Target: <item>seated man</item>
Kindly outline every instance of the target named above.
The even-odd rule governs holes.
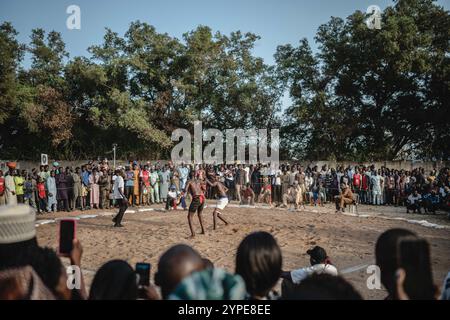
[[[423,199],[423,205],[426,213],[430,212],[435,213],[437,212],[435,211],[439,208],[440,200],[439,196],[435,190],[431,190],[431,191],[424,195]]]
[[[340,211],[344,212],[344,206],[348,204],[352,204],[354,201],[353,197],[353,193],[350,187],[345,183],[341,184],[341,190],[342,188],[340,195],[335,197],[336,211],[336,213]]]
[[[243,205],[249,205],[253,206],[254,204],[255,194],[249,183],[247,183],[245,187],[242,189],[241,194],[241,200],[240,204]]]
[[[414,214],[416,211],[417,210],[419,214],[421,214],[422,196],[417,192],[419,191],[415,190],[410,194],[407,199],[407,214],[412,209]]]

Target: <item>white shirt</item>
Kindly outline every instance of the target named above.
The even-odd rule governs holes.
[[[298,269],[291,271],[291,277],[294,284],[298,284],[309,276],[313,274],[319,274],[323,273],[331,275],[336,276],[338,275],[338,271],[336,267],[330,264],[317,264],[312,266]]]
[[[408,201],[409,200],[411,204],[415,204],[415,202],[416,202],[422,198],[423,197],[419,194],[416,196],[415,196],[412,194],[411,193],[408,197]]]
[[[308,191],[310,187],[313,183],[313,178],[311,177],[306,176],[305,179],[305,186]]]
[[[279,169],[278,168],[275,172],[275,185],[281,185],[281,179],[282,171]]]
[[[245,167],[244,170],[246,171],[245,180],[245,184],[249,183],[250,181],[249,175],[250,169],[249,167]]]
[[[113,195],[114,199],[122,199],[122,195],[120,194],[119,189],[120,188],[121,188],[123,192],[124,188],[124,180],[122,176],[117,176],[117,177],[114,182],[114,190]]]
[[[172,198],[177,198],[179,193],[176,191],[169,191],[168,194],[169,197]]]

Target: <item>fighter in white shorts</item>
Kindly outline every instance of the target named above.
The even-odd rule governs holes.
[[[211,183],[206,177],[206,182],[212,187],[216,187],[218,192],[219,198],[217,202],[216,207],[213,212],[213,228],[215,231],[216,227],[216,223],[217,217],[227,225],[228,225],[228,223],[221,215],[221,211],[222,209],[223,211],[228,203],[227,191],[229,190],[219,181],[219,176],[216,176],[215,181]]]

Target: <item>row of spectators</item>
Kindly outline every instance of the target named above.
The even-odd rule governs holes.
[[[340,300],[344,299],[355,300],[362,299],[360,293],[341,275],[324,248],[317,246],[306,252],[310,258],[310,265],[293,270],[283,270],[283,257],[282,252],[275,238],[267,232],[255,232],[248,235],[242,240],[236,251],[235,270],[231,272],[215,267],[213,263],[190,246],[180,244],[170,248],[160,256],[153,283],[139,288],[138,273],[124,260],[114,260],[106,262],[96,273],[88,293],[81,272],[80,286],[72,289],[68,287],[67,275],[60,258],[53,249],[40,247],[36,241],[35,214],[28,206],[4,206],[0,213],[0,299],[79,299],[102,300],[168,299],[199,300],[219,299],[224,300],[297,299],[301,300],[330,299]],[[450,299],[450,272],[442,290],[433,281],[429,243],[410,231],[402,229],[392,229],[380,234],[375,247],[376,263],[381,272],[381,281],[388,293],[387,299],[415,299],[423,300]],[[69,256],[70,264],[81,268],[83,250],[79,240],[74,238],[72,251]],[[274,290],[280,278],[282,280],[281,293]]]
[[[170,191],[181,194],[187,182],[194,177],[218,176],[220,181],[228,188],[228,198],[243,203],[265,202],[275,206],[282,206],[290,188],[295,185],[298,202],[320,205],[333,201],[340,193],[343,185],[347,185],[357,197],[357,202],[362,204],[405,206],[408,211],[431,213],[441,210],[450,211],[450,172],[448,167],[426,173],[423,168],[417,168],[410,171],[371,166],[353,166],[330,168],[326,165],[305,168],[296,164],[283,164],[276,166],[265,164],[247,165],[243,164],[217,165],[166,164],[131,161],[124,166],[120,166],[125,172],[125,193],[132,206],[166,203]],[[107,209],[115,205],[113,197],[115,175],[107,160],[99,162],[91,161],[79,168],[63,167],[55,161],[52,168],[43,165],[38,169],[20,171],[11,166],[4,177],[0,170],[0,204],[28,203],[40,212],[62,210]],[[206,197],[215,198],[215,190],[205,183]]]

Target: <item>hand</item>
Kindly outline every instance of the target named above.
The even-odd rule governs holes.
[[[162,299],[156,287],[152,284],[148,285],[150,286],[142,286],[141,289],[144,296],[140,297],[143,299],[152,300],[162,300]]]
[[[16,194],[13,190],[12,193],[12,195],[15,195]]]
[[[71,252],[70,253],[69,257],[71,261],[71,264],[74,265],[80,266],[81,264],[81,259],[83,251],[83,249],[79,240],[77,239],[73,239],[73,247]]]

